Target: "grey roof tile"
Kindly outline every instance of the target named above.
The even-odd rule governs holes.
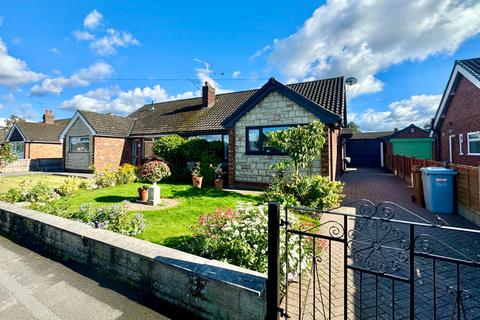
[[[17,127],[18,127],[25,138],[27,142],[49,142],[60,143],[59,135],[66,125],[38,123],[21,121],[16,123]]]
[[[134,119],[110,114],[105,114],[87,111],[79,110],[79,112],[95,131],[99,135],[119,137],[125,137],[129,136],[135,121]]]

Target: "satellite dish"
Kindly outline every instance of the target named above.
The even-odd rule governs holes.
[[[356,84],[357,82],[357,78],[353,77],[350,77],[345,80],[345,81],[347,85],[351,86]]]

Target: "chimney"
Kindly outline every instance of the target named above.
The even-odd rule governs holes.
[[[45,112],[43,116],[43,123],[48,124],[53,124],[55,123],[54,118],[53,112],[50,110],[45,110]]]
[[[204,108],[209,107],[213,105],[215,101],[215,88],[209,85],[208,81],[205,81],[205,85],[202,88],[202,107]]]

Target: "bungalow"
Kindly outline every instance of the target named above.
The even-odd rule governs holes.
[[[55,121],[52,111],[46,110],[43,118],[43,122],[38,123],[22,121],[15,122],[7,132],[4,143],[10,143],[13,153],[16,154],[19,159],[43,159],[62,158],[62,143],[59,138],[59,134],[65,128],[65,120]]]
[[[345,85],[343,77],[285,85],[272,78],[259,89],[220,94],[215,94],[215,89],[206,82],[202,89],[201,97],[145,105],[126,117],[83,111],[78,110],[60,135],[64,142],[65,170],[90,170],[92,165],[99,169],[109,166],[117,166],[126,162],[136,164],[153,154],[151,148],[155,138],[163,135],[176,134],[188,137],[194,136],[213,141],[222,141],[224,145],[225,162],[228,163],[228,181],[230,185],[236,184],[265,185],[270,181],[269,166],[286,156],[280,152],[269,148],[265,143],[266,133],[319,120],[325,124],[327,141],[320,158],[313,163],[311,167],[306,169],[311,173],[322,174],[336,180],[341,170],[341,156],[339,139],[341,128],[346,124],[346,110]]]
[[[461,60],[456,61],[431,127],[430,136],[436,139],[437,151],[437,160],[476,166],[480,165],[480,58]]]

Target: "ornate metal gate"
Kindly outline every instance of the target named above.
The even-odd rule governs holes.
[[[375,204],[366,199],[351,204],[342,209],[329,211],[289,207],[281,211],[277,204],[269,204],[269,270],[267,286],[268,319],[288,318],[293,319],[480,319],[480,231],[448,226],[438,215],[433,223],[394,203],[386,202]]]

